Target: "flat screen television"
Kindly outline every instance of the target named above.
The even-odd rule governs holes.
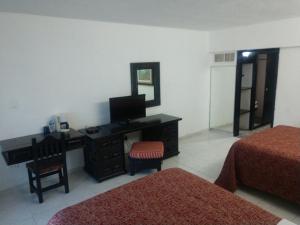
[[[111,123],[118,122],[126,122],[131,120],[134,119],[147,116],[146,115],[146,114],[145,94],[141,95],[130,96],[111,98],[109,99],[110,107],[110,115]]]

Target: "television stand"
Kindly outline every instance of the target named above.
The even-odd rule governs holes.
[[[94,134],[88,134],[85,129],[79,131],[86,135],[86,144],[84,148],[85,170],[98,181],[102,181],[115,176],[126,173],[125,155],[124,148],[124,136],[129,133],[137,131],[141,131],[143,141],[162,141],[164,144],[164,158],[168,158],[179,154],[178,147],[178,121],[182,120],[180,118],[164,114],[159,114],[157,115],[149,116],[131,120],[131,122],[122,124],[118,123],[107,124],[99,127],[100,131]]]
[[[133,121],[129,119],[128,120],[122,121],[117,122],[118,124],[122,126],[127,125],[128,125]]]

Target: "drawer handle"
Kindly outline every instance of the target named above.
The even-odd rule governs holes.
[[[104,155],[103,158],[105,159],[109,159],[110,158],[109,155]]]
[[[118,153],[113,153],[113,157],[115,157],[120,155],[120,153],[116,152]]]
[[[102,143],[101,146],[104,147],[108,146],[110,143],[108,142],[104,142],[106,143]]]
[[[70,144],[68,145],[79,144],[81,143],[81,140],[71,140],[66,143]]]

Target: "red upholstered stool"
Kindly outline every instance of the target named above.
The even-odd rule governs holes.
[[[157,141],[144,141],[140,142],[137,142],[133,144],[130,152],[129,152],[130,174],[134,175],[137,170],[148,168],[156,168],[159,172],[161,169],[161,163],[163,158],[164,152],[164,146],[163,142]]]

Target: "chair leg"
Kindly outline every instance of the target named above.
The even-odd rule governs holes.
[[[130,170],[130,174],[131,176],[135,175],[135,160],[131,158],[129,158],[129,162],[130,166],[129,164]]]
[[[39,201],[39,203],[42,203],[43,201],[42,189],[41,184],[41,179],[39,174],[37,174],[36,177],[37,189],[37,193]]]
[[[29,181],[30,193],[34,193],[33,186],[33,181],[32,172],[28,169],[27,168]]]
[[[68,167],[64,166],[63,171],[63,178],[65,189],[65,193],[69,193],[69,188],[68,177],[67,168]]]
[[[157,171],[161,171],[161,161],[159,161],[159,163],[157,167]]]
[[[59,176],[59,180],[60,184],[64,183],[63,174],[62,175],[62,171],[61,169],[58,173]]]

